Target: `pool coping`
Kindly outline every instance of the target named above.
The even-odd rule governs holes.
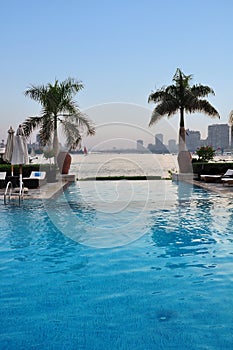
[[[58,178],[57,182],[42,184],[44,185],[37,187],[39,188],[32,189],[28,189],[24,194],[23,199],[26,200],[31,199],[42,200],[50,200],[55,198],[65,190],[70,184],[74,183],[74,181],[66,180],[68,179]],[[5,189],[1,189],[0,192],[0,199],[4,200],[4,193]],[[16,196],[12,195],[12,198],[17,197],[18,199],[18,196]]]
[[[203,189],[217,193],[222,196],[231,197],[233,197],[233,187],[229,186],[225,186],[221,183],[214,182],[212,183],[207,183],[200,181],[191,179],[188,179],[184,180],[180,180],[199,187],[203,188]]]
[[[67,187],[73,183],[79,180],[74,178],[59,177],[57,182],[44,184],[35,189],[29,189],[27,193],[24,194],[24,199],[49,200],[53,199],[60,195]],[[225,186],[221,183],[207,183],[189,178],[181,179],[176,182],[185,182],[202,188],[206,190],[211,191],[217,193],[222,196],[233,197],[233,186]],[[0,189],[0,199],[4,200],[4,193],[5,189]],[[102,179],[102,181],[109,181],[106,179]],[[83,181],[87,181],[91,179],[86,179]],[[159,179],[165,181],[168,179]],[[150,180],[152,179],[147,179]]]

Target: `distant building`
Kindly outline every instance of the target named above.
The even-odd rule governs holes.
[[[208,144],[212,146],[213,148],[217,150],[218,149],[224,150],[229,148],[229,125],[227,124],[214,124],[208,126]]]
[[[159,154],[164,153],[169,153],[169,151],[166,145],[163,144],[163,134],[156,134],[155,137],[155,144],[148,144],[147,148],[151,153],[155,153]]]
[[[163,143],[163,134],[157,134],[155,135],[155,139],[154,152],[157,153],[167,153],[169,152],[167,148]]]
[[[186,132],[186,145],[187,149],[191,152],[195,152],[200,146],[200,142],[201,136],[200,131],[194,131],[187,129]]]
[[[156,134],[155,137],[155,145],[157,146],[161,144],[163,144],[163,134]]]
[[[204,139],[201,139],[200,142],[200,147],[204,146],[208,146],[209,145],[208,142],[208,138]]]
[[[142,152],[140,151],[144,151],[143,140],[139,140],[141,139],[137,140],[137,151]]]
[[[176,153],[178,150],[177,144],[176,141],[177,140],[171,139],[169,140],[168,141],[168,148],[169,152],[174,153]]]

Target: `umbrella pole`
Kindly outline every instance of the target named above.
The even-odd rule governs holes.
[[[11,165],[11,175],[12,177],[14,172],[13,171],[14,167],[15,166]]]
[[[22,165],[20,165],[19,170],[19,178],[20,190],[20,194],[22,191],[22,183],[23,185],[22,178]]]

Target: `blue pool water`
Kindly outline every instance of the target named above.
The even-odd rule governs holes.
[[[0,267],[1,271],[0,308],[1,321],[0,332],[0,349],[52,349],[103,350],[202,349],[233,349],[233,239],[232,235],[233,219],[233,200],[183,184],[176,184],[166,181],[115,184],[100,183],[94,191],[90,182],[70,186],[64,194],[49,202],[25,200],[21,207],[14,205],[8,206],[0,205],[1,234],[0,239]]]

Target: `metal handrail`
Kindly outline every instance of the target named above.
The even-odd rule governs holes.
[[[7,204],[7,195],[8,197],[8,202],[10,202],[12,194],[13,196],[17,195],[19,199],[19,206],[22,199],[23,201],[24,193],[24,185],[22,182],[22,189],[20,186],[19,191],[20,192],[14,193],[13,190],[13,186],[11,181],[10,180],[7,184],[4,195],[4,204]]]
[[[23,201],[24,191],[24,185],[22,181],[22,189],[20,186],[19,195],[19,205],[20,203],[21,198]]]
[[[11,181],[10,180],[7,184],[4,195],[4,204],[6,204],[6,200],[7,194],[8,196],[8,200],[10,201],[11,196],[12,192],[13,186]],[[8,195],[8,190],[9,190],[9,194]]]

